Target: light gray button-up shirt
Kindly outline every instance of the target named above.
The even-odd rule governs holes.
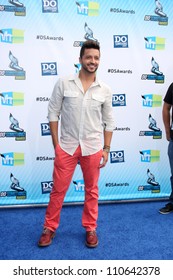
[[[112,111],[112,93],[110,89],[107,85],[96,79],[84,94],[83,86],[77,74],[75,76],[58,80],[54,87],[48,106],[48,117],[49,121],[60,121],[60,145],[63,150],[72,156],[77,148],[80,144],[83,156],[90,155],[95,153],[102,149],[102,138],[103,130],[110,131],[112,132],[115,127]]]

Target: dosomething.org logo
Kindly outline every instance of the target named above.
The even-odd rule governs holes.
[[[124,151],[122,150],[118,151],[111,151],[110,154],[110,162],[113,163],[121,163],[125,161],[124,158]]]
[[[142,150],[144,151],[140,151],[141,157],[141,162],[148,162],[146,163],[150,162],[151,163],[160,161],[160,151],[158,150]]]
[[[160,67],[158,62],[156,61],[154,57],[152,57],[151,60],[151,66],[152,64],[151,70],[150,70],[152,74],[142,74],[141,79],[142,80],[155,80],[155,83],[164,83],[165,76],[164,75],[162,71],[160,71]]]
[[[156,15],[145,15],[144,20],[147,21],[151,21],[158,22],[159,25],[163,25],[164,26],[168,25],[168,19],[167,15],[164,11],[164,8],[160,1],[156,0],[155,3],[155,7],[154,11]]]
[[[149,50],[164,50],[165,48],[165,38],[155,37],[147,37],[143,38],[145,39],[145,48]]]
[[[22,30],[13,29],[9,28],[11,29],[1,29],[0,32],[0,42],[4,43],[17,44],[24,43],[24,31]]]
[[[24,154],[22,153],[8,152],[10,153],[6,153],[0,154],[2,158],[2,165],[5,166],[19,166],[24,165]]]
[[[25,141],[26,139],[26,133],[23,128],[22,129],[19,125],[19,121],[10,113],[9,118],[10,124],[9,129],[10,127],[10,131],[1,131],[0,134],[0,138],[5,138],[3,137],[10,138],[15,138],[16,141]]]
[[[85,187],[84,180],[74,180],[73,183],[74,187],[74,191],[77,192],[84,192]]]
[[[0,76],[9,76],[7,77],[11,76],[15,77],[15,80],[25,80],[26,73],[25,72],[23,68],[19,64],[19,59],[15,56],[14,55],[11,51],[10,49],[8,56],[8,57],[10,61],[10,62],[9,66],[10,70],[0,70]]]
[[[24,95],[23,93],[15,92],[2,92],[1,94],[0,92],[1,101],[1,105],[4,106],[23,106],[24,104]]]
[[[128,35],[114,35],[113,38],[114,44],[114,48],[128,48]]]
[[[44,136],[51,135],[50,130],[50,128],[49,123],[41,123],[41,135]]]
[[[112,99],[112,105],[113,107],[120,106],[126,106],[126,95],[124,94],[113,94]]]
[[[26,16],[26,8],[25,8],[23,3],[20,0],[20,2],[18,1],[10,0],[7,2],[9,2],[13,5],[0,5],[0,12],[14,12],[14,15],[17,16]]]
[[[76,1],[77,9],[77,14],[85,16],[98,16],[99,14],[99,3],[91,1]]]
[[[46,63],[41,63],[42,76],[55,75],[57,75],[57,66],[56,62],[44,62]]]
[[[142,95],[143,102],[142,103],[143,107],[161,107],[162,105],[162,97],[161,95],[147,94],[146,95]]]
[[[43,194],[50,193],[53,187],[53,181],[44,181],[46,182],[41,182],[42,195]]]
[[[56,0],[42,0],[42,12],[45,13],[58,13],[58,1]]]

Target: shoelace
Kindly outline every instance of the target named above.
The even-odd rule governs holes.
[[[43,230],[43,234],[47,234],[51,231],[50,230],[46,228]]]
[[[96,235],[96,231],[91,231],[87,234],[92,235],[94,235],[92,236]]]

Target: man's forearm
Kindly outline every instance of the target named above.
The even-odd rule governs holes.
[[[58,138],[58,121],[53,121],[55,122],[49,122],[51,135],[52,137],[52,141],[54,148],[55,148],[59,141]]]
[[[166,135],[167,140],[169,140],[170,136],[170,113],[171,105],[169,105],[166,103],[164,103],[162,112],[162,116],[165,129]]]
[[[106,146],[110,147],[112,138],[113,132],[109,131],[105,131],[104,129],[104,146]]]

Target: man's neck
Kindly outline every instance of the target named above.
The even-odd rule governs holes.
[[[94,82],[96,78],[96,76],[95,72],[93,73],[89,73],[85,71],[84,71],[81,69],[79,73],[79,77],[81,81],[83,81],[87,83],[87,82],[90,83]]]
[[[88,73],[81,70],[80,70],[79,74],[79,78],[81,81],[83,87],[84,93],[86,92],[91,85],[95,80],[96,76],[95,73]]]

